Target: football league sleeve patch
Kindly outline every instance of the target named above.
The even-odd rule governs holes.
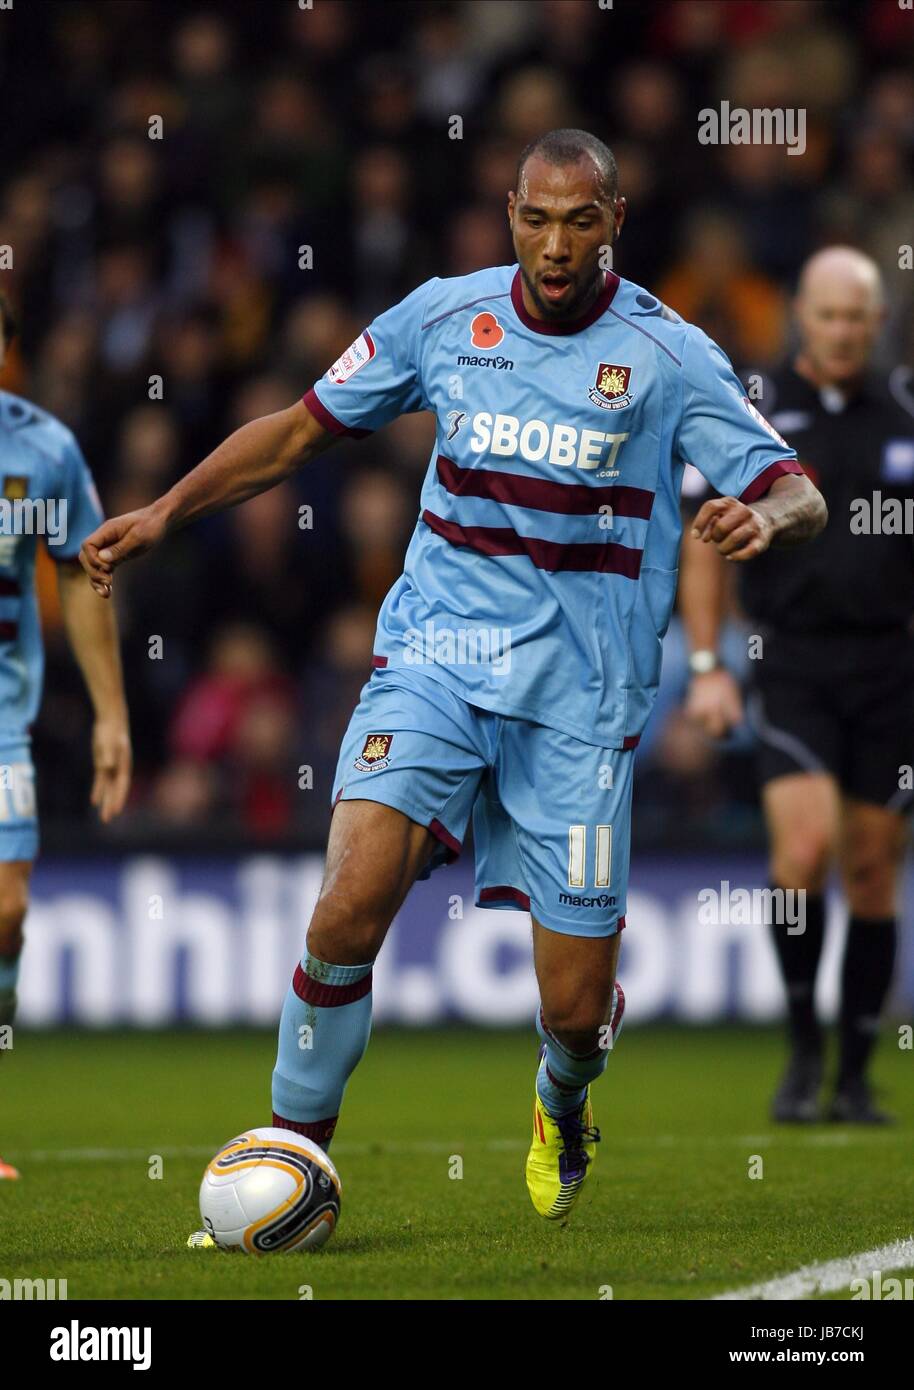
[[[420,410],[427,405],[421,375],[419,336],[431,287],[437,282],[432,279],[419,287],[399,303],[375,318],[304,396],[304,403],[321,424],[332,433],[361,437],[381,427],[400,415]]]

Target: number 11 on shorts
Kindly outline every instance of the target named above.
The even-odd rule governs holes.
[[[586,887],[588,827],[584,825],[571,825],[568,834],[568,886],[575,888]],[[593,887],[609,887],[611,877],[612,843],[612,825],[596,825],[595,830],[595,851],[596,857],[594,883]]]

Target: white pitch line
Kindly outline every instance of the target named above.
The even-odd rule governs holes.
[[[110,1162],[140,1160],[145,1161],[155,1154],[161,1157],[187,1157],[212,1155],[212,1146],[191,1146],[150,1148],[111,1148],[91,1147],[60,1149],[16,1150],[17,1162],[30,1163],[59,1162]]]
[[[614,1150],[671,1149],[718,1149],[725,1146],[755,1151],[771,1145],[792,1148],[861,1145],[878,1142],[884,1137],[874,1132],[861,1130],[853,1133],[845,1131],[814,1133],[723,1135],[719,1136],[662,1134],[643,1137],[605,1135],[606,1145]],[[154,1147],[147,1148],[109,1147],[79,1147],[29,1150],[7,1149],[11,1161],[26,1163],[65,1162],[109,1162],[147,1160],[153,1153],[165,1157],[203,1157],[212,1155],[213,1147],[200,1145]],[[343,1140],[334,1142],[334,1154],[359,1156],[376,1152],[399,1155],[430,1153],[452,1153],[463,1141],[424,1140],[375,1143]],[[528,1148],[527,1139],[517,1136],[467,1141],[465,1146],[494,1152],[522,1150]]]
[[[147,1148],[104,1148],[92,1147],[63,1149],[7,1150],[17,1163],[90,1162],[106,1162],[147,1161],[154,1156],[165,1158],[198,1157],[211,1157],[215,1146],[175,1146],[155,1147],[151,1145]],[[367,1155],[376,1152],[387,1154],[404,1155],[427,1153],[453,1154],[460,1146],[460,1140],[452,1143],[430,1140],[401,1143],[342,1142],[333,1146],[334,1155]],[[528,1147],[527,1142],[516,1137],[509,1139],[500,1139],[482,1142],[481,1148],[494,1150],[508,1149],[524,1150]],[[472,1141],[468,1147],[478,1147]]]
[[[749,1300],[784,1301],[803,1299],[815,1294],[833,1292],[846,1288],[854,1278],[872,1279],[876,1270],[887,1271],[914,1266],[914,1237],[908,1237],[858,1254],[804,1266],[784,1276],[716,1295],[712,1301],[745,1301]]]

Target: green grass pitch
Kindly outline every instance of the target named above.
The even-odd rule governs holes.
[[[186,1237],[199,1223],[196,1198],[202,1168],[220,1143],[246,1127],[268,1123],[273,1034],[242,1031],[93,1034],[16,1032],[15,1049],[0,1058],[0,1153],[23,1170],[20,1183],[0,1183],[0,1278],[67,1278],[69,1298],[299,1299],[309,1286],[314,1299],[600,1299],[682,1299],[698,1299],[792,1271],[801,1265],[865,1251],[914,1232],[914,1172],[910,1160],[914,1116],[913,1053],[898,1048],[891,1028],[881,1043],[874,1076],[901,1122],[891,1130],[777,1127],[767,1120],[768,1096],[783,1059],[783,1041],[770,1029],[628,1028],[594,1093],[595,1117],[604,1137],[586,1190],[566,1227],[543,1222],[530,1206],[522,1172],[531,1123],[535,1033],[378,1030],[351,1084],[332,1152],[343,1181],[342,1222],[322,1252],[254,1258],[185,1248]],[[763,1158],[763,1178],[748,1177],[753,1154]],[[162,1178],[148,1176],[155,1154],[162,1157]]]

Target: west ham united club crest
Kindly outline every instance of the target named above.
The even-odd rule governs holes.
[[[390,760],[389,753],[393,738],[393,734],[379,734],[375,733],[367,735],[361,754],[356,760],[354,765],[358,770],[371,772],[379,770],[387,766]]]
[[[589,391],[589,398],[595,404],[604,409],[614,410],[626,407],[630,404],[632,397],[630,389],[631,367],[604,363],[598,365],[595,381]]]

